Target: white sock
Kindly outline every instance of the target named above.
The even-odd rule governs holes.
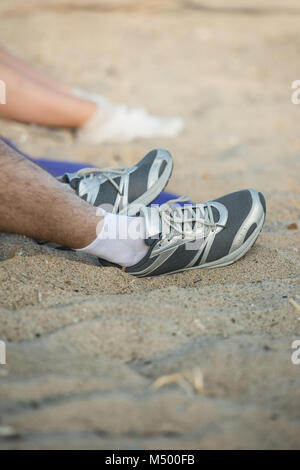
[[[130,217],[122,215],[117,215],[103,211],[104,213],[104,224],[100,233],[92,243],[86,247],[75,251],[84,252],[106,260],[113,263],[126,267],[132,266],[136,264],[145,256],[149,249],[145,243],[145,222],[143,217]]]
[[[111,102],[102,96],[75,88],[71,90],[74,96],[91,101],[97,104],[98,108],[85,124],[83,127],[77,130],[77,138],[83,142],[98,143],[120,141],[131,141],[138,138],[151,138],[161,136],[171,137],[176,135],[183,129],[184,125],[183,119],[177,116],[169,117],[164,117],[151,115],[144,108],[131,107]]]

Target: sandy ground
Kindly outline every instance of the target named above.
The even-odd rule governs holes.
[[[168,189],[191,196],[194,201],[206,200],[245,187],[255,187],[266,193],[268,216],[262,235],[250,253],[235,265],[217,270],[196,271],[149,280],[132,278],[112,268],[100,269],[93,259],[40,246],[23,237],[0,234],[0,339],[7,342],[7,366],[0,366],[0,449],[81,448],[133,449],[174,448],[300,448],[300,367],[291,363],[292,342],[300,337],[300,312],[289,302],[291,298],[300,304],[300,230],[288,230],[289,223],[300,224],[300,148],[299,125],[300,107],[291,103],[291,82],[300,78],[299,8],[297,2],[249,2],[183,2],[145,2],[145,7],[136,9],[124,1],[120,10],[101,8],[106,2],[92,1],[89,9],[61,7],[72,2],[48,2],[49,8],[42,8],[42,2],[3,1],[0,10],[0,41],[16,53],[68,83],[102,93],[114,100],[146,106],[154,113],[183,115],[187,129],[175,140],[160,139],[123,145],[81,146],[64,130],[50,130],[0,120],[1,133],[13,138],[21,147],[34,155],[87,161],[99,165],[131,165],[156,146],[168,148],[174,155],[176,169]],[[173,382],[163,386],[155,379],[174,374]]]

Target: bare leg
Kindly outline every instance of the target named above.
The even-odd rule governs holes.
[[[97,236],[97,232],[101,231],[103,224],[103,217],[96,215],[96,209],[77,197],[54,178],[36,165],[14,152],[14,151],[0,140],[0,163],[1,171],[0,178],[1,182],[0,189],[0,232],[16,233],[39,239],[43,239],[76,249],[84,247],[91,243]]]
[[[172,137],[178,134],[183,128],[183,120],[179,117],[165,117],[153,116],[145,110],[138,108],[132,108],[120,105],[115,105],[97,94],[90,95],[79,90],[75,93],[68,86],[64,85],[36,70],[29,65],[13,56],[2,48],[0,48],[0,79],[6,83],[6,98],[7,104],[0,107],[0,115],[5,117],[23,122],[58,127],[70,127],[78,129],[77,136],[82,142],[89,142],[100,143],[112,141],[129,141],[139,138],[148,138],[162,136]]]
[[[14,68],[19,74],[25,76],[30,79],[45,86],[54,90],[60,93],[71,95],[71,87],[65,84],[58,81],[52,77],[49,76],[28,64],[24,61],[16,57],[4,48],[0,46],[0,62],[5,62],[10,68]]]
[[[81,128],[97,110],[97,105],[87,100],[80,99],[71,95],[62,93],[57,91],[31,79],[19,72],[5,61],[0,59],[0,79],[6,83],[6,104],[0,106],[0,114],[4,117],[27,123],[32,123],[49,126],[66,127]]]

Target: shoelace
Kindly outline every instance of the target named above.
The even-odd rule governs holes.
[[[215,223],[211,206],[208,204],[190,204],[187,206],[178,206],[174,208],[175,203],[191,201],[188,197],[184,196],[169,201],[158,208],[162,221],[162,240],[170,241],[173,237],[175,235],[181,236],[181,239],[188,238],[188,235],[193,234],[192,239],[195,239],[195,229],[203,227],[202,235],[207,236],[209,231],[215,231],[219,227],[223,228],[226,226],[216,223]],[[188,231],[186,224],[191,224]]]
[[[115,174],[119,176],[122,176],[126,174],[126,170],[125,168],[117,167],[108,167],[103,169],[95,168],[86,168],[80,169],[77,173],[77,174],[80,178],[82,175],[85,180],[89,175],[91,179],[96,177],[100,179],[100,178],[103,174],[107,179],[114,187],[121,196],[122,194],[119,187],[112,177],[111,177],[109,173],[111,173]]]

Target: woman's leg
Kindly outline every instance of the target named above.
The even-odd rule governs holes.
[[[21,73],[0,58],[0,79],[6,83],[6,104],[0,106],[0,114],[7,118],[23,122],[50,126],[80,128],[87,122],[97,109],[97,105],[90,101],[81,99],[68,94],[65,94],[38,82]]]
[[[0,46],[0,62],[5,62],[9,67],[14,68],[16,72],[30,79],[56,91],[63,94],[72,95],[71,87],[51,77],[28,64],[21,59],[16,57],[4,48]]]
[[[82,142],[99,143],[117,141],[129,141],[139,138],[151,138],[160,136],[171,137],[176,135],[184,128],[183,120],[179,117],[165,117],[153,116],[143,109],[139,108],[132,108],[122,105],[115,105],[97,94],[92,96],[88,93],[79,90],[75,91],[38,71],[16,58],[3,49],[0,49],[0,79],[6,83],[6,104],[0,106],[0,115],[5,117],[23,122],[50,126],[79,128],[78,137]]]

